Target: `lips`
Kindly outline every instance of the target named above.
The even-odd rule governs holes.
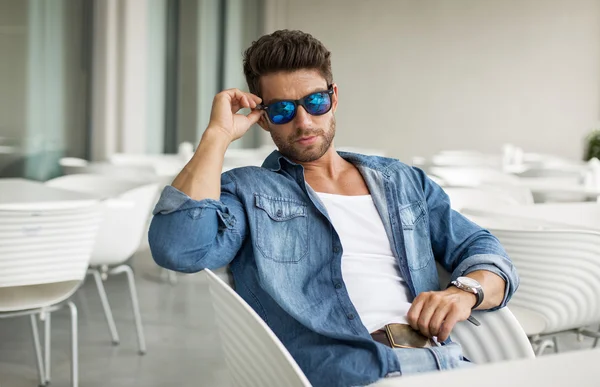
[[[316,141],[317,137],[318,136],[311,136],[307,137],[303,137],[295,141],[298,143],[305,145],[311,144]]]

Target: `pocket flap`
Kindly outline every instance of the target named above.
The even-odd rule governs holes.
[[[417,201],[406,205],[402,205],[399,209],[401,221],[402,225],[406,227],[411,227],[415,225],[425,214],[425,210],[424,209],[421,201]]]
[[[266,212],[271,219],[275,221],[284,221],[301,216],[306,216],[306,206],[305,204],[292,199],[284,198],[271,197],[259,194],[255,194],[255,205]]]

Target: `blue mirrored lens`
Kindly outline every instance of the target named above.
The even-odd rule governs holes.
[[[319,92],[310,95],[305,98],[305,105],[308,112],[313,115],[321,115],[327,113],[331,107],[331,102],[330,95],[326,92]]]
[[[275,124],[283,124],[288,122],[292,120],[295,115],[296,107],[294,103],[289,101],[280,101],[272,104],[268,106],[268,112],[270,120]]]

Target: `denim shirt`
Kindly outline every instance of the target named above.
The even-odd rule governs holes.
[[[221,174],[221,200],[208,199],[196,201],[171,186],[165,188],[155,210],[149,233],[149,241],[153,258],[162,267],[187,273],[230,265],[237,292],[260,316],[280,339],[314,386],[353,386],[370,384],[387,375],[401,373],[401,365],[392,349],[372,340],[350,299],[342,277],[341,264],[343,247],[324,206],[312,188],[305,182],[304,169],[275,151],[265,161],[262,167],[243,167]],[[519,285],[516,271],[497,239],[488,232],[451,209],[448,195],[420,170],[393,159],[340,152],[342,157],[357,167],[366,183],[383,222],[392,251],[413,297],[422,292],[439,290],[436,261],[451,273],[452,279],[476,270],[487,270],[497,274],[507,282],[502,308]]]

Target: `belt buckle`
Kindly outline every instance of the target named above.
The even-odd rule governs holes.
[[[430,339],[414,329],[409,324],[394,323],[385,325],[385,331],[392,348],[425,348],[433,346]]]

